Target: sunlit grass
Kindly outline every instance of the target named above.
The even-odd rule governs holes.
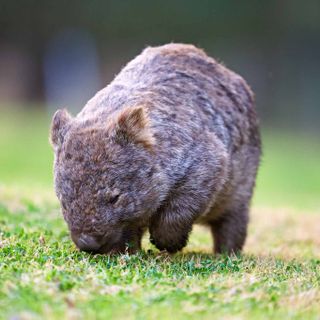
[[[74,318],[171,319],[173,313],[177,319],[194,318],[212,319],[212,314],[221,318],[276,319],[284,318],[301,319],[316,319],[320,311],[320,258],[318,217],[314,215],[307,215],[280,210],[254,210],[245,252],[242,256],[214,257],[211,253],[212,246],[210,234],[206,230],[198,228],[193,232],[189,245],[183,252],[173,256],[160,253],[145,240],[143,251],[133,256],[124,255],[112,257],[98,255],[94,256],[79,252],[70,240],[66,227],[54,202],[14,197],[12,193],[3,200],[0,210],[0,314],[3,318],[27,319],[37,317],[49,319]]]

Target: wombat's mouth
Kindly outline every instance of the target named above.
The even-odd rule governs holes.
[[[117,254],[126,252],[127,245],[122,241],[121,242],[121,237],[116,237],[116,239],[104,236],[102,237],[97,237],[82,233],[75,233],[71,233],[71,237],[74,242],[78,248],[82,251],[92,254]]]

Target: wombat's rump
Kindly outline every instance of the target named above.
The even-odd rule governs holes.
[[[243,79],[220,64],[192,45],[170,44],[146,49],[126,66],[109,85],[94,96],[74,119],[64,110],[57,111],[52,121],[51,140],[55,153],[54,175],[56,192],[59,199],[74,242],[81,250],[104,253],[129,251],[133,252],[140,248],[142,234],[149,228],[151,242],[159,249],[175,252],[185,247],[194,222],[210,226],[213,235],[215,252],[234,252],[242,249],[246,237],[249,204],[252,196],[260,154],[260,141],[258,123],[251,91]]]

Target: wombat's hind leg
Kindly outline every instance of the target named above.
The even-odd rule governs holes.
[[[238,210],[230,210],[224,213],[220,218],[216,220],[211,223],[211,229],[214,241],[214,251],[216,254],[225,253],[229,254],[232,253],[237,253],[241,251],[245,241],[247,233],[248,217],[248,211],[247,207],[243,208],[238,208]]]

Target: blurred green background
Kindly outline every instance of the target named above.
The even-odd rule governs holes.
[[[264,151],[254,202],[257,206],[280,207],[295,207],[301,209],[320,209],[320,144],[319,140],[320,100],[320,2],[312,0],[305,2],[295,0],[257,1],[250,0],[243,2],[215,0],[197,1],[82,1],[0,1],[0,198],[2,187],[12,187],[30,190],[48,190],[52,191],[52,163],[53,157],[48,141],[48,129],[52,113],[59,107],[65,106],[75,114],[80,110],[91,96],[110,81],[122,66],[148,45],[158,45],[173,41],[191,43],[203,48],[210,54],[243,76],[249,83],[256,94],[256,101],[262,127]]]

